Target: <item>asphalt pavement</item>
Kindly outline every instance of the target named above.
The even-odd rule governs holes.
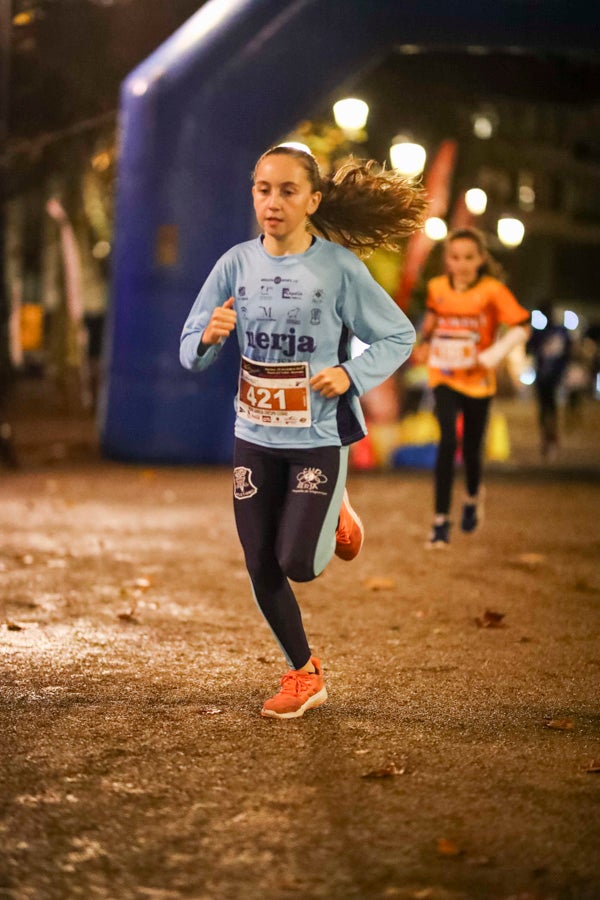
[[[0,897],[7,900],[190,898],[197,900],[286,900],[297,897],[432,900],[595,900],[600,896],[599,554],[598,410],[594,404],[566,438],[563,459],[540,466],[531,404],[507,405],[513,458],[488,466],[486,520],[480,532],[468,537],[455,525],[448,551],[424,550],[431,505],[431,473],[414,469],[350,474],[351,501],[365,521],[367,539],[361,556],[352,564],[333,559],[323,577],[296,587],[313,652],[322,657],[330,700],[292,723],[259,717],[262,700],[276,689],[286,666],[252,599],[233,522],[228,468],[130,466],[99,459],[93,420],[62,414],[15,417],[21,468],[0,470],[0,684]],[[463,490],[457,482],[455,512]]]

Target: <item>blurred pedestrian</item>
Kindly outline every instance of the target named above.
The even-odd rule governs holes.
[[[529,315],[498,277],[499,267],[489,253],[483,235],[475,229],[464,228],[450,233],[446,240],[444,257],[446,273],[429,281],[427,290],[426,313],[420,333],[420,345],[416,351],[416,361],[427,360],[429,380],[435,399],[435,410],[441,433],[435,467],[435,513],[427,548],[445,548],[450,542],[450,513],[457,441],[456,429],[458,415],[462,412],[462,455],[465,468],[466,496],[462,507],[461,530],[472,534],[482,522],[481,470],[483,442],[491,399],[496,391],[495,367],[513,348],[527,340]],[[499,325],[509,326],[508,331],[497,340]]]
[[[216,264],[197,297],[182,332],[180,359],[185,368],[200,371],[212,363],[229,334],[235,330],[242,354],[236,409],[234,464],[234,506],[236,523],[255,597],[291,668],[281,680],[279,692],[263,704],[262,716],[293,719],[327,699],[320,660],[312,654],[289,580],[304,582],[318,577],[334,553],[347,561],[357,556],[363,541],[363,525],[350,504],[345,487],[349,446],[367,433],[358,397],[385,379],[409,357],[415,336],[412,325],[351,250],[367,251],[381,245],[398,249],[402,240],[422,224],[425,203],[422,192],[391,171],[379,171],[373,163],[349,162],[332,177],[321,177],[314,156],[296,148],[277,146],[262,154],[254,169],[252,193],[260,237],[232,247]],[[362,355],[351,360],[348,347],[351,332],[370,346]]]
[[[568,330],[556,321],[554,306],[550,301],[539,305],[546,322],[543,328],[533,330],[526,346],[527,352],[533,356],[536,378],[534,384],[537,403],[540,434],[540,449],[542,457],[546,459],[553,457],[558,449],[558,390],[565,375],[571,354],[572,343]]]

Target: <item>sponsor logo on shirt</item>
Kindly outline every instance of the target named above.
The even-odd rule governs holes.
[[[478,330],[480,326],[485,320],[485,316],[471,315],[440,315],[437,324],[438,328],[445,328],[454,329],[456,328]]]
[[[285,299],[301,300],[303,295],[302,291],[297,290],[293,290],[287,287],[282,287],[282,298]]]
[[[295,307],[288,310],[286,318],[286,322],[293,324],[300,324],[301,319],[300,318],[300,307]]]
[[[295,328],[290,328],[287,333],[272,333],[257,331],[256,332],[249,330],[245,332],[248,347],[256,349],[266,350],[270,349],[280,351],[284,357],[293,358],[296,352],[303,353],[313,353],[316,349],[316,344],[313,336],[303,335],[296,336]]]

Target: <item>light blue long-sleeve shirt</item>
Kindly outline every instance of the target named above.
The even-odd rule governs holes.
[[[392,374],[409,356],[415,340],[415,331],[409,320],[370,274],[365,265],[350,251],[336,244],[319,238],[302,254],[275,257],[267,253],[260,237],[233,247],[219,259],[196,298],[182,332],[180,346],[180,361],[186,369],[201,371],[212,363],[221,349],[221,344],[200,349],[201,338],[215,308],[234,296],[237,315],[236,330],[242,356],[259,363],[307,362],[309,379],[326,367],[342,365],[351,380],[351,388],[344,394],[331,400],[314,391],[310,392],[310,425],[306,427],[282,427],[249,421],[237,414],[235,428],[236,437],[262,446],[287,448],[347,445],[361,439],[367,432],[358,397]],[[350,358],[350,340],[353,334],[369,347],[359,356]]]

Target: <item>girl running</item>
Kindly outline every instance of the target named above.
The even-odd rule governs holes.
[[[281,679],[279,692],[263,704],[262,716],[287,719],[296,717],[327,700],[320,659],[312,655],[290,580],[302,582],[317,578],[334,554],[348,561],[358,555],[363,539],[362,523],[350,504],[345,487],[349,446],[367,433],[358,397],[388,377],[409,357],[415,337],[412,325],[352,251],[365,252],[378,247],[399,248],[402,239],[421,226],[425,209],[423,193],[392,172],[378,171],[374,163],[347,163],[333,177],[321,178],[314,156],[292,147],[276,146],[262,155],[254,168],[252,195],[261,236],[233,247],[215,264],[193,305],[181,335],[180,359],[184,367],[200,372],[214,361],[224,340],[235,330],[242,354],[236,408],[233,484],[235,519],[255,599],[292,669]],[[351,333],[370,345],[362,355],[351,360],[348,347]]]
[[[417,358],[427,358],[429,382],[435,396],[435,410],[441,432],[435,469],[435,515],[427,547],[444,548],[449,544],[451,500],[457,442],[456,423],[459,412],[463,414],[462,453],[465,467],[466,495],[462,509],[461,530],[467,533],[473,533],[481,522],[481,490],[482,448],[490,402],[496,391],[495,368],[513,347],[528,340],[530,315],[496,276],[499,268],[488,252],[483,235],[475,229],[465,228],[451,233],[446,240],[445,249],[446,274],[433,279],[428,284],[425,315]],[[494,343],[499,324],[508,325],[510,329]]]

